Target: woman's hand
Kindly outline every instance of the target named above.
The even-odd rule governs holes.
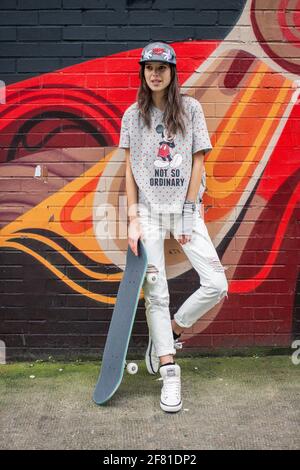
[[[178,242],[182,245],[183,245],[188,242],[191,241],[191,236],[189,235],[182,235],[178,238]]]
[[[128,229],[128,242],[131,249],[136,256],[138,256],[138,248],[137,248],[139,237],[140,239],[143,235],[138,217],[136,217],[129,222]]]
[[[190,241],[191,241],[192,236],[193,222],[193,214],[195,209],[195,205],[193,201],[190,201],[186,200],[184,204],[183,209],[181,220],[181,225],[180,234],[178,240],[181,245],[182,245]]]

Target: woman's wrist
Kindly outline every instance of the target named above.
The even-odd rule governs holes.
[[[185,209],[187,207],[191,207],[193,211],[196,209],[196,205],[195,201],[194,201],[190,199],[186,199],[184,205]]]

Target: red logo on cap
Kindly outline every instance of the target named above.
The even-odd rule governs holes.
[[[156,47],[158,48],[155,48],[152,50],[154,54],[161,55],[165,50],[166,49],[162,48]]]

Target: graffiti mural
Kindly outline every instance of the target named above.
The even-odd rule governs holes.
[[[135,100],[138,87],[138,58],[142,49],[133,49],[68,67],[7,86],[5,103],[0,106],[1,152],[0,176],[1,180],[0,245],[3,271],[1,337],[14,355],[44,351],[78,351],[91,354],[102,348],[124,267],[127,244],[125,177],[125,154],[118,146],[121,118],[126,108]],[[213,146],[205,161],[207,187],[204,195],[205,221],[226,272],[229,285],[228,297],[206,314],[185,336],[185,349],[255,346],[290,346],[292,338],[300,335],[299,276],[299,233],[300,155],[299,94],[300,86],[299,53],[300,19],[296,1],[274,0],[271,10],[261,1],[246,1],[223,39],[172,42],[177,55],[178,71],[182,92],[194,96],[203,105]],[[199,280],[175,239],[166,239],[165,250],[172,314],[197,287]],[[132,352],[142,349],[148,339],[142,295],[131,345]]]

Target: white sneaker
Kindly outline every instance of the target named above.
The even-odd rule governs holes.
[[[150,335],[149,337],[148,346],[146,351],[145,358],[146,367],[149,374],[157,374],[159,369],[160,363],[159,358],[156,353],[156,351]],[[176,339],[174,342],[175,353],[176,355],[176,350],[182,349],[182,345],[184,344]]]
[[[161,395],[160,406],[163,411],[170,412],[178,412],[182,408],[181,393],[181,372],[179,364],[173,364],[171,365],[165,365],[160,367],[160,374],[163,380],[163,386],[161,391]]]

